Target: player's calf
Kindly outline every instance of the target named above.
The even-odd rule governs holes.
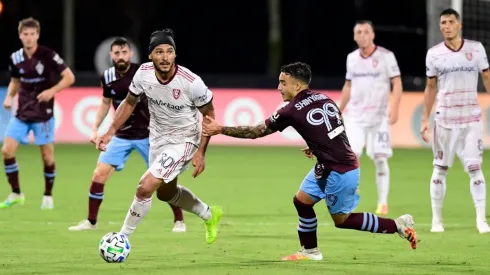
[[[9,183],[12,189],[12,193],[19,195],[21,194],[19,180],[19,167],[15,157],[15,153],[18,147],[18,142],[10,137],[6,137],[4,143],[2,147],[2,153],[4,161],[5,172]]]
[[[431,177],[430,188],[431,201],[432,213],[432,225],[431,232],[444,232],[442,211],[443,207],[443,203],[446,191],[446,177],[448,173],[448,167],[444,167],[435,165],[433,169],[433,173]]]
[[[376,180],[378,195],[378,206],[376,212],[377,214],[384,215],[388,214],[388,207],[387,202],[388,204],[389,184],[389,169],[387,157],[384,155],[376,155],[374,162],[376,170]]]
[[[50,144],[40,145],[41,153],[44,167],[45,190],[42,204],[40,209],[53,209],[54,205],[52,195],[52,191],[56,174],[56,171],[54,157],[54,146],[51,142]]]
[[[479,163],[474,165],[468,165],[467,169],[470,179],[470,189],[474,203],[476,211],[476,220],[477,228],[480,233],[490,233],[490,228],[486,221],[486,184],[484,176],[480,168]]]

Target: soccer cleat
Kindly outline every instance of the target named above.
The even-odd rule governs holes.
[[[378,204],[376,211],[376,214],[379,215],[387,215],[388,213],[388,205],[386,204]]]
[[[23,205],[25,201],[25,199],[24,194],[11,193],[7,198],[7,199],[0,203],[0,209],[9,208],[14,205],[16,204]]]
[[[318,248],[308,249],[306,249],[302,248],[301,250],[291,255],[287,256],[281,258],[282,261],[295,261],[310,260],[319,261],[323,260],[323,256],[321,252],[320,252]]]
[[[79,231],[94,230],[96,229],[96,225],[92,225],[89,220],[83,220],[78,224],[74,226],[69,227],[68,230],[71,231]]]
[[[54,208],[54,204],[53,197],[51,196],[45,196],[47,195],[43,196],[42,204],[41,206],[41,210],[47,209],[50,210]]]
[[[432,227],[430,231],[430,232],[435,233],[440,233],[444,232],[444,228],[442,223],[440,222],[434,222],[432,223]]]
[[[206,240],[208,244],[210,244],[214,242],[217,236],[218,232],[218,228],[217,226],[223,214],[223,211],[221,207],[217,206],[211,206],[210,209],[212,215],[210,219],[204,222],[204,225],[206,229]]]
[[[479,232],[479,233],[483,234],[488,233],[490,233],[490,228],[486,221],[481,221],[483,222],[477,222],[477,228]]]
[[[403,238],[409,241],[412,249],[416,249],[417,247],[418,242],[416,234],[414,227],[414,223],[413,218],[410,214],[405,214],[394,220],[397,226],[398,234]]]
[[[186,232],[186,226],[184,222],[182,221],[176,221],[174,224],[174,226],[172,230],[172,232],[178,232],[178,233],[182,232]]]

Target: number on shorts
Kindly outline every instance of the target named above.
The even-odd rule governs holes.
[[[328,195],[327,196],[327,200],[329,203],[329,205],[334,206],[335,206],[338,200],[338,197],[336,195],[330,194]]]
[[[159,162],[164,169],[166,169],[173,165],[175,162],[175,160],[171,157],[164,153],[163,152],[162,157]]]
[[[479,151],[483,151],[483,143],[482,139],[479,139],[477,143],[478,145],[478,149]]]
[[[378,142],[383,143],[388,143],[389,141],[389,133],[387,132],[380,132],[376,133],[378,134]]]

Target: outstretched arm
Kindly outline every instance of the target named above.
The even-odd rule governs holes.
[[[232,127],[222,126],[221,129],[221,134],[228,136],[237,138],[250,139],[254,139],[263,137],[271,134],[275,132],[275,131],[267,127],[265,123],[263,122],[255,126],[240,126]]]

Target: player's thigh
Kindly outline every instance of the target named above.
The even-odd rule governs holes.
[[[47,121],[43,122],[38,122],[32,123],[31,128],[33,132],[35,141],[34,143],[37,145],[43,145],[47,144],[54,143],[55,139],[55,121],[54,116]]]
[[[12,117],[9,122],[6,129],[5,135],[5,139],[10,138],[14,140],[18,143],[24,144],[28,143],[28,139],[27,138],[30,130],[31,124],[27,122],[22,121],[16,117]]]
[[[149,159],[150,149],[149,138],[145,138],[147,139],[133,140],[132,143],[133,147],[140,155],[144,160],[148,168],[149,166]]]
[[[388,120],[383,120],[380,124],[370,127],[367,133],[366,153],[371,159],[380,158],[391,158],[393,154],[391,140],[390,129]]]
[[[433,137],[432,148],[434,160],[433,161],[433,165],[441,167],[451,167],[454,161],[455,153],[456,155],[459,140],[458,137],[461,129],[450,129],[442,127],[434,123],[433,132]]]
[[[133,149],[132,144],[130,140],[124,139],[118,137],[114,137],[109,143],[106,148],[106,151],[102,152],[99,156],[98,162],[113,166],[116,171],[121,171],[124,167],[124,166],[128,159],[130,154]]]
[[[360,169],[358,168],[341,174],[332,170],[327,179],[325,192],[326,194],[326,204],[331,215],[351,213],[359,203],[360,198],[359,195],[358,190],[360,174]]]
[[[351,120],[347,120],[345,124],[346,133],[349,141],[349,143],[352,149],[357,156],[361,156],[363,149],[365,145],[365,128],[357,123],[356,121]]]
[[[190,162],[197,149],[195,145],[191,143],[183,143],[179,144],[168,144],[161,146],[158,150],[158,155],[151,165],[150,164],[149,170],[154,177],[161,179],[166,183],[169,183],[179,175],[187,169]]]
[[[314,202],[311,204],[313,204],[323,199],[325,199],[325,194],[324,192],[326,184],[326,180],[322,180],[318,181],[315,177],[315,167],[313,167],[305,177],[302,182],[299,189],[298,193],[301,192],[306,194],[309,198],[309,202]]]
[[[465,170],[465,171],[480,170],[481,168],[483,153],[483,127],[481,123],[476,123],[478,124],[473,124],[463,131],[462,135],[462,142],[457,153],[459,158],[461,161]]]

